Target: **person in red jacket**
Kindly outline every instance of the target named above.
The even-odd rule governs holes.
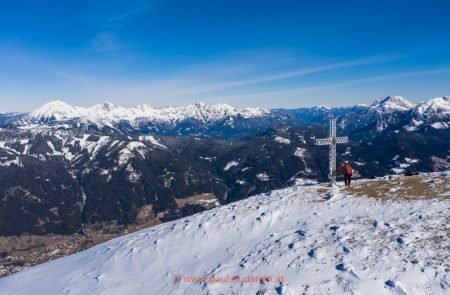
[[[345,161],[345,162],[344,166],[342,166],[337,170],[344,172],[344,176],[345,186],[350,186],[352,174],[352,168],[350,166],[348,161]]]

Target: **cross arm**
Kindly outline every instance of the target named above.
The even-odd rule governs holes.
[[[318,145],[327,145],[331,144],[331,140],[330,138],[326,138],[324,139],[316,139],[316,140],[315,144]]]
[[[337,137],[336,139],[336,143],[347,143],[348,141],[348,137]]]

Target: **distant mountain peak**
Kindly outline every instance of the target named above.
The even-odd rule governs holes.
[[[448,124],[450,124],[450,97],[445,96],[443,97],[437,97],[421,103],[414,109],[413,116],[411,120],[411,125],[416,127],[421,125],[425,123],[432,124],[432,127],[443,128],[447,128]],[[440,124],[434,124],[436,123],[442,123]]]
[[[323,105],[316,105],[318,106],[314,106],[313,109],[321,110],[325,110],[327,111],[331,110],[331,108],[327,106]]]
[[[208,105],[206,103],[202,101],[199,101],[194,104],[194,105],[200,107],[204,107]]]
[[[424,102],[418,105],[417,109],[421,112],[432,111],[439,111],[443,113],[450,113],[450,97],[448,96],[445,96],[441,97],[437,97]]]
[[[117,105],[108,101],[107,101],[103,103],[103,108],[106,110],[111,110],[118,107],[117,106]]]
[[[36,110],[48,110],[57,111],[59,110],[70,109],[74,107],[63,101],[59,100],[55,100],[47,103],[46,103]]]
[[[55,118],[54,119],[58,120],[66,118],[68,116],[74,115],[79,113],[80,108],[68,104],[60,100],[55,100],[47,103],[42,106],[29,114],[34,118],[47,119]]]
[[[371,107],[372,108],[380,109],[384,111],[406,111],[411,109],[415,107],[415,104],[411,102],[405,98],[401,96],[389,96],[383,99],[379,99],[375,100]]]

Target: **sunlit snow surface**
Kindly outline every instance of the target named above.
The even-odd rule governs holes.
[[[253,294],[266,290],[266,294],[448,294],[450,290],[449,257],[450,242],[448,237],[450,202],[448,198],[409,201],[403,200],[388,200],[380,201],[370,198],[348,196],[342,188],[332,199],[327,196],[323,185],[300,185],[253,197],[189,217],[157,226],[113,240],[77,254],[40,265],[0,280],[0,294],[234,294]],[[283,277],[283,283],[273,282],[239,283],[187,282],[185,278],[196,277],[207,279],[255,276]]]

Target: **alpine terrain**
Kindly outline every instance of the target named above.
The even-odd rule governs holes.
[[[322,106],[309,108],[286,109],[237,108],[224,104],[209,105],[201,103],[180,107],[153,108],[145,105],[127,108],[108,103],[87,107],[73,106],[60,101],[50,102],[29,113],[0,113],[0,276],[5,276],[43,262],[80,251],[102,242],[148,227],[177,219],[273,190],[290,187],[298,178],[322,182],[328,178],[328,148],[315,146],[315,139],[328,136],[328,123],[330,115],[337,119],[338,136],[349,136],[349,143],[337,146],[338,163],[350,160],[355,178],[374,178],[393,174],[398,175],[444,171],[450,167],[450,97],[439,97],[415,104],[400,96],[390,96],[368,105],[334,108]]]

